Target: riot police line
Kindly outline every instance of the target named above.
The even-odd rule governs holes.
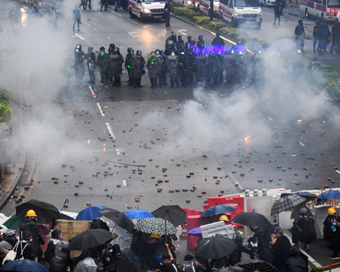
[[[256,72],[261,64],[259,58],[255,56],[248,56],[247,50],[240,42],[229,49],[225,47],[223,39],[217,34],[212,43],[212,46],[206,46],[202,35],[199,36],[197,44],[189,35],[185,44],[181,36],[176,37],[173,33],[167,39],[165,43],[165,51],[157,49],[146,55],[146,61],[140,50],[134,51],[130,46],[127,50],[127,54],[124,58],[120,51],[120,48],[111,43],[106,53],[104,46],[102,46],[99,51],[94,52],[92,47],[88,47],[88,53],[83,52],[82,47],[79,43],[76,47],[74,54],[74,69],[77,82],[81,83],[87,69],[90,79],[88,83],[95,84],[96,80],[95,72],[99,71],[100,83],[107,85],[111,81],[113,86],[121,87],[122,83],[123,64],[129,77],[127,83],[135,88],[142,87],[141,82],[142,76],[146,74],[146,68],[150,79],[150,87],[153,89],[167,85],[167,78],[169,78],[171,88],[192,85],[196,81],[199,85],[212,87],[224,84],[241,83],[250,78],[254,81],[260,75]],[[250,65],[252,73],[249,72]]]

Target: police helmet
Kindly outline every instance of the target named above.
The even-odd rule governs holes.
[[[182,36],[180,34],[178,37],[178,41],[182,41]]]
[[[91,46],[88,47],[88,51],[89,53],[93,52],[93,47]]]
[[[115,44],[113,43],[112,42],[109,46],[109,48],[115,48]]]
[[[158,49],[156,49],[155,52],[156,55],[160,55],[160,50]]]
[[[303,207],[299,209],[299,214],[302,215],[306,215],[308,211],[306,207]]]
[[[190,37],[189,35],[187,38],[188,41],[191,41],[192,39],[191,35]]]
[[[81,51],[82,50],[82,46],[83,45],[80,44],[76,45],[75,50],[77,50]]]
[[[118,47],[114,47],[116,48],[113,48],[113,53],[115,54],[119,54],[120,53],[120,49]]]
[[[219,37],[220,37],[220,32],[216,32],[216,36]]]
[[[134,51],[130,46],[127,50],[128,53],[130,54],[134,53]]]
[[[61,232],[59,229],[56,229],[52,231],[51,236],[51,237],[55,239],[59,239],[59,234],[60,236]]]
[[[105,51],[105,47],[101,46],[103,47],[100,47],[100,51]]]
[[[137,56],[141,56],[142,55],[142,51],[141,50],[137,50],[136,53]]]
[[[150,55],[151,53],[151,55],[155,55],[155,51],[151,51]]]
[[[200,40],[198,41],[203,41],[203,36],[201,35],[199,35],[198,39]]]

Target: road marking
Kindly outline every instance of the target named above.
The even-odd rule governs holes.
[[[299,144],[302,146],[306,146],[300,141]]]
[[[139,24],[138,23],[128,18],[126,18],[127,20],[135,24]]]
[[[112,139],[115,139],[115,136],[112,131],[111,125],[109,123],[105,123],[109,132],[110,136],[114,138]]]
[[[101,114],[101,116],[103,116],[104,118],[105,115],[99,103],[97,103],[97,105]]]
[[[81,23],[84,23],[89,26],[91,26],[91,25],[84,21]]]
[[[93,99],[94,98],[96,98],[96,94],[94,92],[92,88],[92,86],[89,86],[90,91],[91,91]]]
[[[169,94],[165,91],[164,92],[165,94]]]
[[[128,186],[127,185],[127,184],[126,180],[123,180],[122,182],[124,187]]]
[[[107,39],[110,39],[110,37],[107,37]]]
[[[270,121],[274,121],[272,118],[268,117],[268,118]]]
[[[137,32],[128,32],[129,35],[135,38],[138,37],[136,36]]]
[[[92,29],[96,30],[98,29],[94,28]]]
[[[338,170],[334,170],[339,174],[340,174],[340,171]]]
[[[177,31],[181,33],[181,34],[186,36],[187,35],[189,34],[185,33],[187,30],[183,29]]]
[[[70,36],[73,38],[78,38],[82,40],[85,40],[85,38],[80,35],[81,34],[75,33],[74,36]]]
[[[118,16],[122,16],[122,15],[117,13],[113,11],[111,11],[112,13],[118,15]]]

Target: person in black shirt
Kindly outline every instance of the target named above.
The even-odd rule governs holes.
[[[296,47],[304,53],[305,53],[304,48],[304,40],[306,36],[304,28],[303,21],[301,20],[298,21],[298,26],[296,26],[295,31],[295,35]]]
[[[279,227],[278,226],[275,230],[276,233],[271,235],[271,242],[272,248],[274,252],[274,258],[273,265],[281,272],[283,272],[285,268],[287,259],[288,259],[291,246],[289,239],[284,235],[284,231]]]
[[[35,258],[33,255],[33,249],[31,244],[32,240],[32,234],[28,231],[24,231],[22,236],[22,240],[20,242],[17,250],[17,254],[16,259],[20,259],[22,258],[30,260],[34,260]]]

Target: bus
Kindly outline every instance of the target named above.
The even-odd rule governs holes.
[[[337,15],[340,9],[340,0],[301,0],[300,3],[300,10],[303,11],[306,18],[311,17],[311,16],[326,20],[327,21],[336,21]]]

